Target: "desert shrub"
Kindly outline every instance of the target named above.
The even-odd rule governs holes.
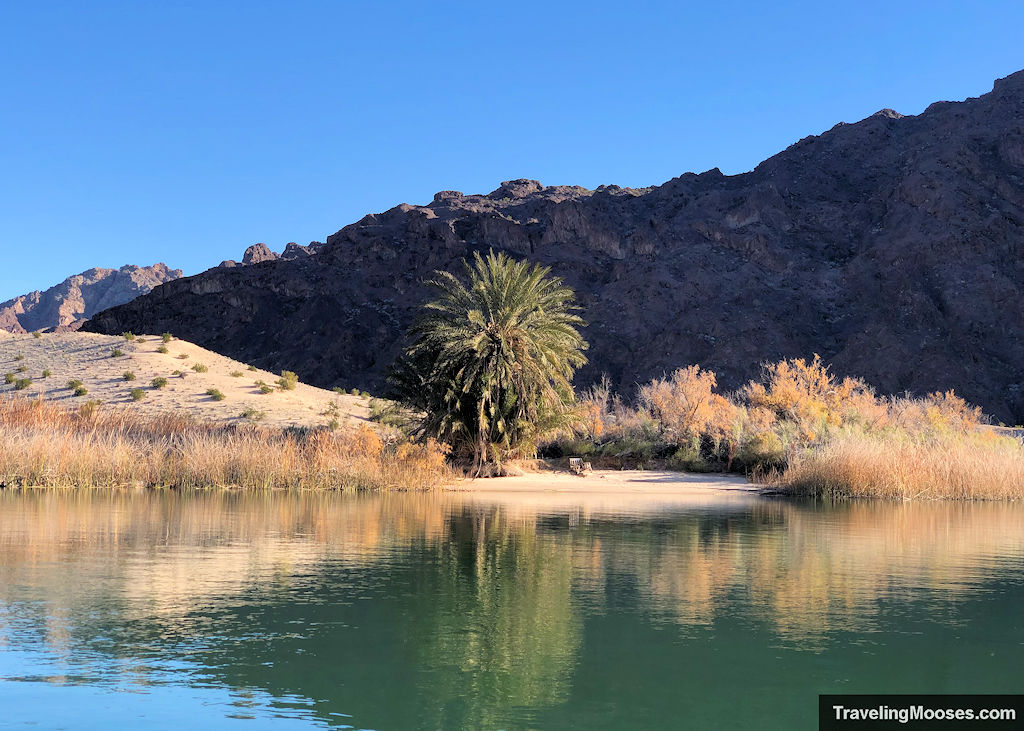
[[[27,372],[28,368],[24,365],[20,365],[14,370],[18,373],[22,373]]]
[[[165,377],[157,377],[151,380],[151,387],[155,389],[162,389],[167,385],[168,381]]]
[[[111,350],[110,357],[115,358],[120,357],[124,355],[124,351],[119,348],[115,348]]]
[[[331,389],[333,393],[342,394],[348,393],[347,392],[343,387],[339,386],[335,386]]]
[[[48,377],[52,376],[52,371],[48,369],[43,369],[41,373],[41,377],[45,379],[46,378],[50,378]]]
[[[73,396],[78,397],[83,396],[88,394],[88,389],[81,385],[79,385],[73,388]]]
[[[191,356],[185,353],[181,353],[177,355],[177,358],[182,360],[187,359]]]
[[[294,372],[285,370],[281,372],[281,377],[276,382],[279,387],[283,390],[294,390],[298,382],[298,377]]]
[[[73,390],[83,385],[83,381],[76,379],[72,379],[67,382],[66,387]]]
[[[248,407],[241,412],[240,417],[250,421],[260,421],[264,419],[266,415],[264,411],[258,410],[253,407]]]
[[[14,373],[9,372],[4,374],[4,381],[6,384],[10,384],[14,383],[15,379]]]
[[[258,382],[257,387],[260,393],[264,394],[268,394],[273,392],[274,390],[271,386],[263,382]]]
[[[208,367],[201,363],[196,363],[190,368],[194,371],[198,373],[204,373],[209,371]]]
[[[125,371],[122,376],[124,381],[133,381],[137,379],[134,373],[130,371]]]
[[[253,372],[258,370],[255,366],[250,364],[250,365],[247,366],[247,370]]]
[[[206,391],[206,395],[210,396],[214,401],[221,401],[226,398],[224,394],[219,390],[215,388],[211,388]]]
[[[147,339],[143,337],[137,337],[135,342],[142,344],[147,342]]]
[[[32,332],[32,336],[36,339],[41,339],[42,335],[41,331],[37,330]]]
[[[23,361],[26,357],[22,354],[16,354],[14,358],[15,361]]]
[[[354,396],[358,396],[360,393],[359,389],[355,388],[351,388],[353,389],[350,389],[349,393]]]
[[[141,388],[133,388],[130,392],[130,398],[134,401],[138,401],[143,400],[146,396],[146,392]]]
[[[164,332],[161,337],[163,343],[169,343],[173,339],[173,335],[169,332]]]
[[[121,337],[122,337],[127,341],[131,341],[135,340],[136,336],[131,331],[121,333]]]
[[[15,380],[14,385],[15,390],[23,390],[27,388],[32,385],[32,380],[29,378],[22,378]]]
[[[243,376],[243,372],[235,370],[237,371],[234,371],[230,372],[230,376],[235,378],[239,378]]]
[[[157,353],[165,354],[169,353],[169,348],[165,345],[160,345],[157,349]]]

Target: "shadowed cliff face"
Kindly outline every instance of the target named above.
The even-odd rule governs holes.
[[[914,118],[887,110],[799,142],[745,174],[689,173],[650,189],[544,187],[532,180],[510,181],[486,196],[442,191],[426,206],[402,205],[344,227],[306,257],[218,269],[163,285],[148,295],[95,316],[86,329],[108,333],[165,330],[269,369],[290,368],[314,384],[380,389],[385,370],[400,350],[403,332],[428,294],[421,282],[436,269],[455,269],[466,254],[493,247],[549,265],[577,291],[586,321],[590,362],[576,380],[584,386],[606,371],[622,390],[681,365],[698,363],[717,372],[721,386],[731,388],[756,375],[762,361],[820,353],[839,374],[862,375],[885,393],[953,388],[1003,421],[1024,420],[1024,71],[996,82],[991,93],[959,103],[936,103]]]
[[[163,262],[143,267],[128,265],[115,269],[94,268],[73,276],[43,292],[35,291],[0,304],[0,328],[13,332],[21,333],[39,330],[73,330],[79,328],[84,320],[99,311],[128,302],[162,283],[182,276],[182,270],[170,270]]]

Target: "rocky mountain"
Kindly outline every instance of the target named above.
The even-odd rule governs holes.
[[[98,311],[126,303],[138,296],[149,292],[159,284],[182,277],[182,271],[169,269],[163,262],[143,267],[129,265],[116,269],[94,268],[73,276],[43,292],[37,291],[16,297],[0,305],[0,328],[11,332],[22,333],[40,330],[77,330],[84,321]]]
[[[756,374],[764,360],[820,353],[837,373],[861,375],[885,393],[953,388],[1003,421],[1024,422],[1024,71],[997,81],[990,93],[958,103],[938,102],[916,117],[887,110],[800,141],[744,174],[688,173],[653,188],[544,186],[533,180],[511,180],[485,196],[440,191],[428,205],[402,205],[347,226],[312,248],[316,255],[217,269],[166,284],[150,294],[95,316],[86,327],[101,332],[166,330],[269,369],[289,367],[314,384],[380,389],[386,368],[400,350],[403,333],[428,293],[422,282],[436,269],[456,269],[462,256],[491,247],[549,265],[577,291],[588,326],[590,364],[577,375],[581,386],[607,372],[622,391],[683,364],[698,363],[717,372],[722,388],[736,387]]]

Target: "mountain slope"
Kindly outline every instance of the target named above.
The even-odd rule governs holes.
[[[116,269],[94,268],[73,276],[43,292],[37,291],[19,296],[0,304],[0,328],[16,333],[23,333],[37,330],[76,329],[83,321],[99,311],[125,303],[165,282],[182,277],[182,270],[170,270],[163,262],[145,267],[129,265]]]
[[[427,293],[421,282],[436,269],[452,269],[470,252],[493,246],[549,265],[577,290],[586,320],[591,362],[576,379],[582,386],[607,371],[621,389],[690,362],[717,371],[721,387],[734,387],[756,374],[762,361],[819,352],[838,373],[862,375],[886,393],[952,388],[1003,420],[1024,422],[1024,71],[998,81],[988,95],[958,103],[935,103],[919,116],[903,117],[889,110],[802,140],[745,174],[688,173],[651,189],[544,187],[534,181],[510,181],[486,196],[441,192],[426,206],[401,205],[342,228],[307,257],[218,269],[167,284],[129,304],[98,314],[86,327],[101,332],[166,330],[268,368],[290,367],[311,383],[379,388],[386,368],[400,349],[402,334]]]

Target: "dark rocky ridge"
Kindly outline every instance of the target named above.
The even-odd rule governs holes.
[[[38,291],[19,296],[0,304],[0,329],[21,333],[39,330],[74,330],[96,312],[128,302],[161,283],[182,277],[182,270],[172,270],[161,262],[147,267],[127,265],[117,269],[94,268],[73,276],[43,292]]]
[[[953,388],[1003,421],[1024,420],[1024,71],[996,82],[992,93],[960,103],[936,102],[920,115],[903,117],[889,110],[802,140],[743,175],[687,174],[650,189],[546,187],[528,179],[508,182],[487,196],[441,191],[428,206],[402,205],[347,226],[314,248],[316,256],[215,270],[160,286],[148,295],[97,315],[86,327],[99,332],[167,331],[265,368],[292,368],[311,383],[377,389],[426,290],[421,283],[436,269],[451,269],[470,252],[492,246],[549,265],[576,289],[587,320],[590,364],[577,377],[582,386],[607,371],[622,390],[681,365],[695,362],[718,372],[720,387],[731,388],[756,375],[763,360],[820,353],[838,373],[861,375],[885,393]]]

